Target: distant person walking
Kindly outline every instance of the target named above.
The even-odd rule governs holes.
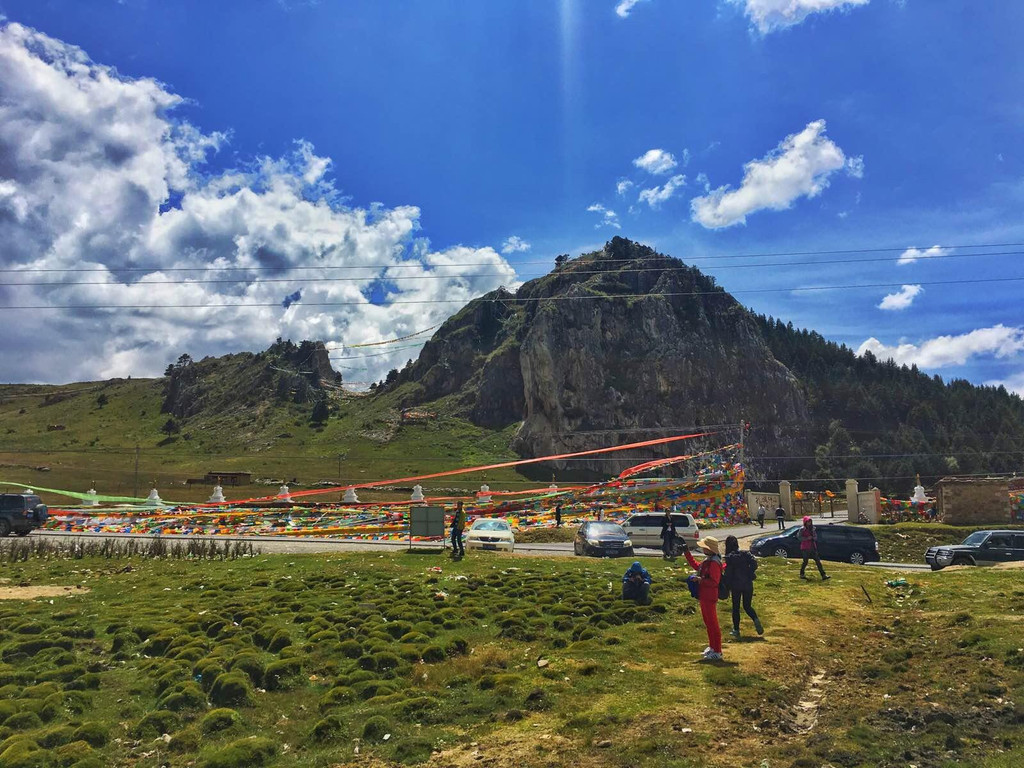
[[[646,605],[651,602],[649,594],[651,581],[650,573],[643,567],[639,561],[634,561],[632,565],[625,573],[622,579],[622,600],[632,600],[641,605]]]
[[[689,565],[696,570],[699,583],[698,596],[702,617],[707,631],[709,644],[703,654],[703,659],[709,661],[718,661],[722,659],[722,637],[717,612],[717,603],[719,599],[719,587],[722,576],[722,562],[719,541],[713,537],[706,537],[698,541],[698,546],[706,557],[699,565],[687,547],[682,548]]]
[[[556,528],[560,528],[562,524],[562,519],[561,506],[560,504],[555,506],[555,510],[554,517],[555,515]]]
[[[723,577],[728,588],[732,599],[732,618],[733,628],[730,633],[733,637],[740,638],[740,605],[752,621],[758,634],[763,635],[764,629],[752,605],[753,589],[758,563],[756,558],[747,551],[740,551],[736,536],[729,535],[725,542],[725,569]]]
[[[778,529],[784,531],[786,530],[785,523],[785,510],[780,502],[779,506],[775,509],[775,517],[777,521],[778,525]]]
[[[766,509],[763,503],[760,503],[758,508],[756,512],[756,518],[759,525],[761,529],[763,529],[765,520],[767,513]]]
[[[662,540],[663,559],[669,559],[674,557],[675,545],[677,534],[674,521],[671,515],[671,511],[666,509],[663,519],[660,536]]]
[[[459,500],[453,517],[451,529],[451,540],[453,556],[461,557],[465,555],[465,550],[462,536],[466,522],[466,515],[463,502]]]
[[[831,578],[826,574],[821,562],[817,544],[817,538],[812,519],[809,515],[803,518],[803,526],[799,535],[801,552],[803,559],[800,571],[800,579],[806,579],[805,570],[810,559],[814,560],[821,576],[822,582]]]

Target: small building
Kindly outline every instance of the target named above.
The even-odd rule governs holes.
[[[204,476],[204,481],[213,484],[225,485],[232,486],[247,485],[251,484],[252,472],[228,471],[210,471]]]
[[[954,525],[1004,525],[1011,522],[1009,483],[1006,478],[945,477],[939,480],[935,487],[935,493],[939,519],[944,523]]]

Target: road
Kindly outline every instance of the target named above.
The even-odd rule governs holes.
[[[29,535],[33,538],[103,540],[150,540],[160,538],[167,540],[181,539],[252,543],[263,553],[298,554],[340,552],[399,552],[408,548],[408,543],[397,541],[355,541],[339,539],[309,537],[225,535],[211,536],[188,535],[184,536],[141,534],[94,533],[67,533],[55,531],[36,531]],[[560,557],[574,557],[572,543],[518,543],[515,547],[515,554],[525,556]],[[762,534],[771,534],[775,528],[773,520],[773,525],[766,524],[764,531],[756,524],[716,529],[706,533],[722,540],[730,534],[742,539],[749,538]],[[929,570],[928,565],[905,563],[872,563],[872,567],[905,571]],[[661,557],[661,550],[652,548],[636,548],[637,557]],[[442,549],[439,542],[416,543],[417,549]]]

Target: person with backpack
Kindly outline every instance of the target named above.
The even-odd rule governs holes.
[[[786,530],[785,523],[785,510],[780,501],[779,505],[775,511],[775,516],[778,524],[778,528],[781,532]]]
[[[800,578],[806,580],[805,570],[810,559],[814,560],[821,576],[822,581],[830,579],[823,568],[818,550],[816,533],[813,526],[813,522],[810,516],[803,517],[803,527],[799,534],[801,552],[803,559],[800,571]]]
[[[463,540],[463,533],[466,523],[466,515],[463,502],[459,500],[452,520],[451,533],[451,541],[453,553],[453,557],[465,557],[465,550]]]
[[[666,509],[662,524],[660,536],[663,542],[662,548],[663,552],[663,559],[670,559],[674,557],[675,542],[677,537],[676,527],[670,509]]]
[[[700,540],[697,544],[706,557],[699,565],[686,546],[683,551],[690,566],[696,570],[696,575],[689,577],[697,583],[695,589],[700,606],[702,617],[707,631],[709,644],[701,657],[706,661],[722,661],[722,637],[717,612],[717,605],[722,574],[722,563],[719,540],[709,536]]]
[[[744,611],[752,621],[758,635],[764,635],[764,630],[757,614],[752,607],[753,587],[758,565],[757,559],[747,551],[740,551],[736,536],[729,535],[725,543],[725,569],[723,579],[727,586],[732,599],[732,616],[733,628],[730,633],[733,637],[740,638],[740,610],[741,602]]]

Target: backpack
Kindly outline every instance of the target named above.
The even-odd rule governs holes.
[[[700,577],[696,574],[692,574],[687,577],[686,581],[688,589],[692,597],[699,600],[699,593]]]

